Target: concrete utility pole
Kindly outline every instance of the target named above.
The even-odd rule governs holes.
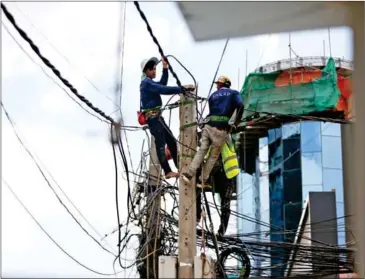
[[[152,209],[147,216],[146,222],[147,220],[146,240],[148,243],[146,247],[146,251],[145,256],[152,254],[147,257],[146,263],[146,267],[147,273],[146,272],[147,279],[154,278],[158,278],[158,256],[156,253],[158,246],[158,239],[160,223],[160,219],[159,212],[161,204],[161,197],[159,194],[155,199],[152,205]],[[150,203],[154,193],[161,185],[161,167],[157,155],[154,137],[151,135],[150,151],[149,174],[149,178],[147,190],[147,203]]]
[[[179,265],[178,272],[178,278],[194,278],[194,272],[193,268],[194,258],[196,254],[196,180],[195,176],[188,184],[180,177],[179,186],[179,244],[178,261]],[[192,98],[188,98],[182,95],[180,99],[180,150],[180,170],[186,170],[192,162],[197,147],[196,120],[196,101]],[[196,95],[196,91],[194,91],[192,95]]]

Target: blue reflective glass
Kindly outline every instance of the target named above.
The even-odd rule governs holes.
[[[340,124],[334,123],[330,123],[328,122],[326,123],[323,122],[321,123],[322,135],[335,136],[341,136],[341,128]]]
[[[276,129],[272,129],[268,130],[268,142],[269,144],[280,138],[281,138],[282,131],[281,128],[274,128]]]
[[[262,138],[260,138],[259,141],[259,147],[261,148],[266,145],[268,144],[268,138],[266,137]]]
[[[332,168],[342,169],[342,153],[341,138],[337,137],[328,136],[324,136],[322,137],[323,151],[323,167]]]
[[[260,208],[261,212],[268,210],[270,207],[270,203],[269,188],[269,184],[268,177],[266,176],[260,178]]]
[[[336,201],[338,202],[342,202],[344,201],[343,192],[343,172],[342,170],[332,169],[323,168],[323,182],[324,188],[323,186],[324,191],[331,191],[333,188],[336,192]]]
[[[322,154],[320,153],[303,153],[302,156],[302,181],[303,185],[318,185],[322,184]]]
[[[261,224],[260,229],[262,232],[266,232],[270,231],[270,209],[268,209],[266,210],[261,212]],[[270,236],[266,236],[266,239],[270,238],[268,237]],[[265,237],[265,234],[262,234],[263,237]]]
[[[346,239],[345,234],[339,234],[338,237],[338,246],[342,246],[344,247],[346,243]]]
[[[253,214],[245,214],[246,219],[240,218],[239,219],[239,233],[242,234],[246,234],[253,233],[255,229],[255,223],[252,221],[251,221],[254,216]],[[242,236],[241,239],[242,241],[252,240],[252,236]]]
[[[241,196],[242,196],[242,201],[241,199],[242,205],[242,211],[239,213],[246,214],[253,214],[254,212],[254,205],[253,194],[253,190],[252,186],[250,187],[245,189],[243,193],[236,193]]]
[[[300,132],[300,123],[293,123],[291,124],[286,124],[282,126],[282,138],[285,139],[294,136],[299,136]]]
[[[320,122],[302,122],[301,125],[301,143],[302,151],[303,153],[308,152],[320,152],[321,150],[321,133]]]
[[[303,206],[305,202],[309,197],[309,192],[322,192],[323,190],[323,189],[322,185],[303,185],[302,190],[303,204]]]
[[[339,241],[338,245],[344,245],[346,241],[346,228],[345,223],[346,219],[343,217],[345,216],[344,209],[344,203],[342,202],[337,202],[336,205],[337,222],[338,234],[338,241]]]

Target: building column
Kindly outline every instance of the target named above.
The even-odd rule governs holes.
[[[364,252],[365,227],[364,217],[365,215],[365,107],[365,63],[364,46],[365,41],[364,34],[365,30],[364,25],[364,2],[351,2],[349,6],[351,10],[351,26],[353,30],[354,68],[353,80],[354,82],[353,90],[355,113],[356,117],[353,129],[353,153],[354,174],[353,187],[346,187],[344,192],[353,191],[356,193],[352,193],[356,196],[355,202],[356,214],[354,221],[356,225],[356,236],[358,251],[356,259],[358,263],[356,270],[360,278],[365,278],[365,266],[364,268],[365,258]],[[346,197],[352,194],[346,193]]]
[[[352,242],[356,240],[355,233],[355,222],[356,206],[355,199],[356,201],[356,196],[354,178],[353,149],[354,139],[353,135],[354,125],[350,124],[342,124],[341,127],[342,154],[343,172],[343,177],[344,211],[344,215],[349,217],[345,218],[346,234],[346,242]],[[350,248],[355,248],[353,244],[346,247]]]

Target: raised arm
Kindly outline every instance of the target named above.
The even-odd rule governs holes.
[[[145,90],[154,94],[169,95],[178,94],[182,93],[182,88],[181,88],[177,86],[166,86],[156,82],[151,81],[153,80],[147,80],[145,84]]]
[[[168,70],[167,68],[163,68],[162,76],[159,82],[159,84],[164,85],[166,86],[168,82],[168,76],[169,78]]]

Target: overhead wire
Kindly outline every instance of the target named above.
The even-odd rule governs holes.
[[[72,99],[80,108],[92,116],[96,118],[100,121],[102,122],[109,123],[97,115],[91,112],[81,105],[82,104],[78,101],[64,88],[52,77],[44,70],[42,66],[33,59],[27,52],[24,48],[11,33],[8,28],[2,20],[2,24],[5,29],[9,35],[12,39],[29,59],[42,70],[43,73],[51,80],[61,89],[66,93],[68,97]]]
[[[61,245],[57,243],[53,237],[49,234],[37,220],[24,204],[19,198],[8,183],[2,178],[4,183],[8,188],[15,198],[21,205],[23,208],[33,220],[37,225],[47,236],[60,250],[75,262],[79,265],[88,270],[96,274],[106,276],[116,275],[118,273],[105,273],[97,271],[83,264],[74,257],[64,249]]]
[[[119,105],[114,101],[107,94],[100,90],[96,84],[88,77],[83,73],[81,71],[78,67],[71,62],[69,58],[65,57],[67,56],[61,52],[52,42],[32,21],[28,15],[21,9],[17,3],[18,2],[13,2],[15,7],[24,17],[32,27],[35,30],[42,36],[52,49],[62,57],[68,64],[79,72],[85,79],[97,92],[101,94],[113,104],[118,107],[119,111],[121,109]],[[116,112],[112,112],[111,114],[115,113]]]
[[[30,157],[45,181],[56,197],[60,203],[72,218],[85,233],[100,247],[105,251],[114,256],[115,256],[114,253],[105,248],[103,245],[88,232],[77,219],[71,212],[67,206],[64,203],[61,198],[55,190],[39,164],[35,159],[35,157],[25,145],[15,128],[15,125],[9,114],[1,101],[1,105],[6,117],[10,124],[16,137],[21,145]]]
[[[26,32],[19,27],[16,21],[13,16],[6,7],[2,1],[1,6],[5,15],[10,22],[13,26],[18,32],[21,37],[25,40],[36,54],[42,61],[46,65],[50,68],[55,75],[61,80],[64,85],[68,87],[75,96],[83,102],[91,109],[104,118],[113,124],[117,124],[111,116],[106,115],[106,113],[101,110],[93,105],[89,100],[79,93],[77,89],[66,79],[62,76],[60,72],[48,59],[44,57],[40,51],[39,47],[30,39]]]

